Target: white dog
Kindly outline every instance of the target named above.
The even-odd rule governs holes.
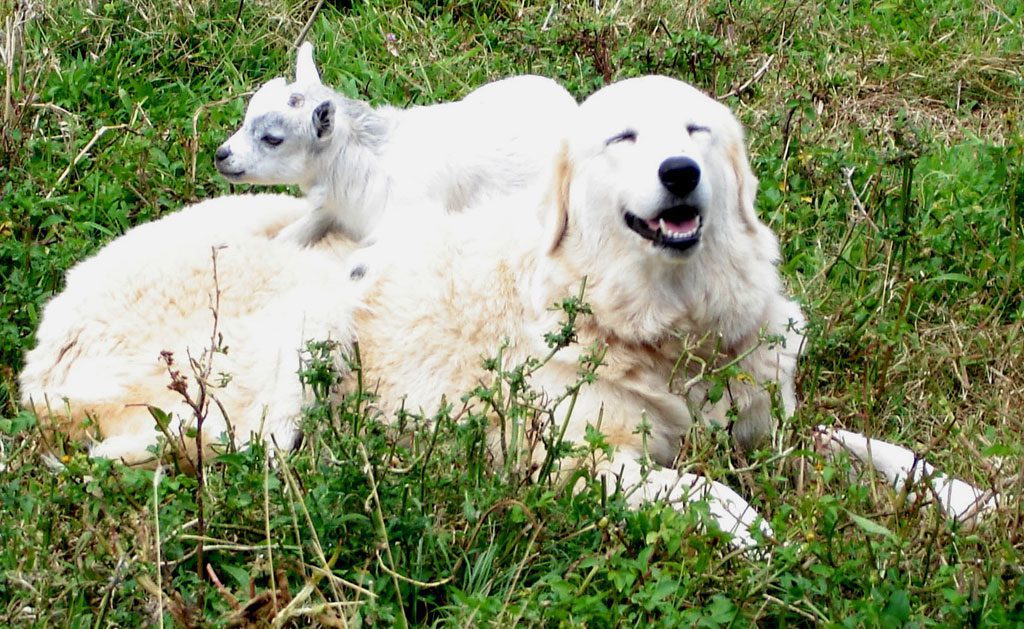
[[[322,83],[313,60],[312,46],[307,42],[299,48],[294,84],[278,77],[262,86],[252,98],[242,127],[216,151],[215,162],[221,174],[232,181],[266,184],[298,184],[315,209],[309,216],[288,229],[281,237],[307,246],[335,227],[360,242],[379,229],[386,231],[406,228],[408,212],[438,214],[463,210],[489,195],[505,195],[538,182],[554,155],[563,126],[576,107],[576,101],[556,81],[536,76],[513,77],[483,86],[458,102],[409,108],[377,107],[344,97]]]
[[[531,384],[553,407],[550,427],[572,443],[583,443],[588,424],[599,428],[614,454],[588,464],[622,484],[634,505],[659,497],[678,502],[705,495],[720,524],[747,545],[757,516],[729,487],[671,469],[645,470],[644,457],[671,467],[683,436],[695,419],[728,425],[738,445],[749,448],[770,430],[773,393],[788,414],[795,408],[793,377],[802,340],[800,306],[786,298],[775,266],[779,253],[776,239],[753,211],[756,182],[747,162],[741,128],[727,109],[684,83],[661,77],[626,80],[601,90],[582,104],[554,168],[551,189],[541,202],[525,193],[465,214],[439,217],[437,228],[421,233],[400,233],[351,254],[344,266],[322,249],[330,239],[296,258],[294,244],[239,237],[230,245],[240,264],[219,269],[222,284],[230,281],[240,318],[219,324],[231,337],[230,363],[218,368],[234,375],[219,396],[233,423],[249,430],[263,423],[280,445],[288,443],[301,402],[295,381],[296,353],[303,339],[320,335],[359,343],[364,381],[372,384],[378,410],[388,419],[398,408],[430,416],[443,397],[452,400],[495,377],[483,368],[483,359],[500,355],[505,367],[550,354],[543,335],[559,328],[563,315],[550,305],[578,292],[586,277],[585,300],[593,312],[577,319],[577,342],[558,351],[532,375]],[[156,439],[150,418],[125,410],[137,404],[175,405],[156,357],[160,350],[208,340],[210,284],[206,244],[179,256],[165,249],[134,253],[130,261],[141,269],[158,260],[147,275],[98,277],[88,286],[73,271],[66,291],[46,309],[38,349],[29,354],[22,380],[24,395],[32,400],[66,398],[72,408],[92,405],[105,440],[96,454],[135,457]],[[707,399],[710,386],[695,365],[713,367],[734,362],[743,372],[717,401]],[[502,426],[492,408],[478,408],[494,417],[489,443],[495,456],[523,454],[522,442],[501,443],[516,427]],[[596,382],[581,387],[575,396],[563,396],[578,379],[580,357],[592,350],[603,357]],[[185,237],[160,222],[151,227],[169,241]],[[266,227],[266,220],[232,216],[255,231]],[[82,368],[82,362],[109,355],[101,369]],[[195,232],[203,224],[194,207],[187,215]],[[129,315],[107,305],[114,297],[127,304]],[[81,314],[53,319],[72,306]],[[135,376],[143,359],[151,371]],[[680,361],[687,350],[700,360]],[[543,457],[542,449],[532,449],[526,456]]]
[[[307,340],[346,339],[351,336],[347,313],[358,297],[337,257],[348,252],[342,244],[336,252],[326,246],[304,250],[271,239],[284,227],[310,211],[305,201],[282,195],[240,195],[209,200],[129,231],[68,271],[65,290],[49,302],[19,381],[22,404],[34,410],[48,428],[60,430],[76,438],[97,432],[99,439],[89,451],[95,456],[121,459],[133,465],[154,459],[147,448],[157,443],[158,433],[149,405],[172,414],[171,435],[183,435],[196,421],[182,394],[168,389],[172,378],[161,352],[172,352],[173,368],[187,378],[187,392],[194,401],[199,400],[198,374],[190,365],[190,357],[205,364],[205,351],[213,344],[224,349],[213,354],[209,391],[220,403],[210,403],[204,427],[204,442],[211,444],[232,431],[238,444],[246,444],[254,432],[286,448],[297,442],[299,417],[307,396],[298,378],[301,351]],[[185,439],[185,453],[194,460],[193,441]],[[213,339],[215,306],[219,338]]]
[[[659,76],[627,80],[602,89],[581,105],[566,149],[557,162],[555,184],[540,210],[540,227],[524,220],[520,203],[450,218],[437,234],[395,238],[352,254],[369,268],[370,289],[355,319],[365,382],[373,382],[381,411],[435,409],[442,395],[451,400],[493,377],[481,369],[481,358],[501,354],[507,367],[548,354],[543,334],[557,329],[562,315],[550,306],[577,291],[586,276],[585,300],[594,313],[578,319],[578,343],[559,352],[533,375],[532,384],[553,400],[577,379],[582,348],[601,347],[605,357],[596,382],[560,404],[554,415],[569,442],[583,443],[587,424],[598,426],[616,453],[598,469],[621,477],[624,486],[637,488],[637,502],[658,494],[673,500],[711,489],[705,484],[692,488],[695,477],[659,469],[644,480],[639,460],[647,453],[659,464],[669,467],[695,417],[726,426],[730,407],[736,412],[731,434],[742,448],[752,446],[770,430],[772,392],[776,392],[786,415],[795,409],[794,375],[804,319],[799,305],[785,297],[775,265],[779,256],[777,240],[756,215],[753,205],[757,182],[748,165],[741,128],[728,109],[683,83]],[[746,376],[732,380],[718,403],[708,400],[709,383],[688,363],[672,378],[685,347],[711,367],[735,360]],[[651,429],[646,438],[639,429],[645,418]]]

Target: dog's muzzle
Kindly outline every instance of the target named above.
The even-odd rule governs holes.
[[[679,252],[687,251],[699,243],[702,223],[699,209],[695,206],[683,204],[666,208],[653,219],[643,219],[630,212],[625,212],[625,221],[627,226],[642,237],[650,241],[656,246]]]
[[[659,166],[658,173],[660,182],[673,197],[684,201],[680,204],[671,206],[658,213],[654,218],[645,219],[626,211],[625,220],[628,227],[657,246],[680,252],[687,251],[699,243],[702,223],[699,207],[684,200],[694,192],[700,182],[701,172],[699,165],[693,159],[683,156],[674,156],[664,160]]]

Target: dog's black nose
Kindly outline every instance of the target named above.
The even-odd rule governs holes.
[[[685,197],[697,187],[701,176],[700,168],[694,160],[688,157],[678,156],[668,158],[661,163],[658,170],[659,179],[670,192],[679,197]]]
[[[226,145],[222,145],[215,151],[215,161],[219,162],[224,160],[231,156],[232,153],[230,148]]]

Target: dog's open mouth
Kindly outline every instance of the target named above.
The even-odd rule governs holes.
[[[681,205],[668,208],[651,219],[643,219],[629,212],[625,212],[625,221],[628,227],[655,245],[677,251],[685,251],[699,242],[702,224],[699,209],[691,205]]]

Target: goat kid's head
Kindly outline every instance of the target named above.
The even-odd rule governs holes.
[[[215,164],[219,172],[230,181],[260,184],[310,184],[327,161],[324,151],[334,143],[351,141],[354,128],[347,116],[338,116],[339,109],[347,113],[370,108],[362,103],[347,99],[322,83],[313,59],[313,46],[306,41],[298,50],[295,82],[289,83],[282,77],[272,79],[259,88],[250,101],[242,127],[216,150]]]

